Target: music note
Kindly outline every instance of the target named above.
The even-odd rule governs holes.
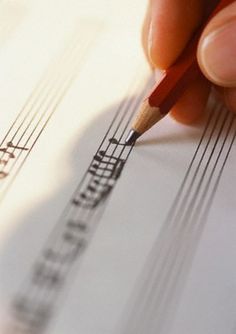
[[[94,165],[93,163],[91,167],[95,169],[98,169],[100,165],[96,163],[94,163]],[[102,170],[105,171],[112,171],[112,168],[104,167],[102,167]],[[108,164],[105,162],[101,161],[101,163]],[[114,163],[110,164],[108,165],[113,165],[114,167]]]
[[[33,303],[28,299],[22,297],[18,297],[14,302],[13,306],[13,310],[18,320],[21,321],[25,322],[26,321],[32,317]]]
[[[107,185],[109,184],[102,186],[102,189],[97,190],[97,197],[95,198],[93,198],[93,208],[97,206],[99,204],[104,201],[107,196],[108,196],[110,192],[113,187],[112,185]]]
[[[112,145],[113,144],[121,146],[129,146],[129,145],[125,143],[121,143],[115,138],[113,137],[109,139],[109,141]]]
[[[106,151],[99,151],[98,154],[97,153],[94,157],[94,160],[99,162],[101,163],[105,163],[111,165],[115,165],[115,164],[117,160],[117,158],[112,156],[107,155],[105,152]]]
[[[80,197],[83,199],[88,199],[87,195],[85,194],[87,193],[82,192],[81,194],[80,192]]]
[[[88,185],[88,187],[87,187],[89,191],[94,192],[96,192],[96,188],[92,185]]]
[[[104,169],[100,167],[96,169],[94,169],[90,168],[88,172],[92,175],[96,177],[99,177],[104,179],[108,179],[108,180],[112,179],[113,173],[113,171],[109,171],[112,173],[110,175],[106,175],[105,176],[104,171],[107,171],[107,169],[104,170]],[[101,171],[101,173],[98,172]]]
[[[59,251],[48,248],[49,249],[47,249],[43,252],[43,256],[46,261],[49,261],[55,263],[53,264],[60,262],[58,263],[64,262],[65,258],[65,256],[63,253],[62,255],[60,251]]]
[[[84,201],[82,201],[86,199],[86,197],[83,197],[83,199],[78,199],[76,198],[72,200],[72,204],[78,207],[80,207],[86,209],[92,209],[97,206],[95,205],[97,204],[96,201],[94,201],[90,203]]]
[[[81,232],[85,232],[87,229],[87,225],[82,221],[78,221],[70,220],[67,225],[68,225],[68,227],[72,228],[73,230],[73,228],[80,231]]]
[[[86,201],[82,202],[81,206],[84,208],[88,209],[92,209],[96,208],[99,203],[100,199],[100,197],[92,196],[90,194],[82,193],[80,194],[81,198],[85,200]]]
[[[109,194],[113,188],[113,185],[106,185],[101,193],[100,201],[102,200],[104,201],[105,199]]]
[[[117,169],[121,170],[121,164],[123,165],[124,160],[117,157],[108,155],[105,151],[101,150],[94,157],[95,162],[96,160],[100,164],[96,163],[92,164],[92,165],[89,169],[89,173],[97,177],[106,179],[110,179],[119,177],[120,173],[119,171],[117,174]]]
[[[0,179],[3,179],[8,176],[8,173],[4,172],[5,171],[0,171]]]
[[[75,198],[72,200],[72,204],[78,207],[81,207],[85,209],[93,209],[95,206],[96,208],[97,202],[93,200],[88,202],[88,198],[83,194],[82,195],[83,197],[80,199]],[[81,193],[80,196],[81,197]]]
[[[55,285],[60,284],[61,279],[59,271],[51,266],[50,266],[45,263],[41,263],[36,266],[36,267],[33,274],[33,279],[32,279],[35,284],[42,286],[42,285],[47,287],[50,288]]]
[[[125,161],[121,160],[123,161],[120,161],[115,170],[113,174],[113,178],[116,180],[119,178],[124,167],[125,163]]]
[[[14,145],[11,141],[7,143],[7,147],[8,147],[21,150],[28,150],[28,148],[20,146],[18,146]]]
[[[15,158],[15,155],[11,152],[7,151],[7,148],[0,148],[0,151],[6,153],[4,154],[8,154],[9,158]]]
[[[39,333],[44,326],[46,322],[50,315],[50,311],[49,307],[46,303],[42,302],[36,304],[36,301],[31,299],[27,299],[23,297],[18,297],[15,301],[13,305],[13,311],[17,320],[17,324],[15,322],[14,333]],[[12,331],[9,333],[13,333]]]
[[[3,159],[0,159],[0,164],[1,164],[5,166],[6,165],[8,161]]]
[[[100,180],[93,178],[92,182],[96,185],[97,185],[101,184]]]
[[[6,146],[8,147],[0,148],[0,152],[2,152],[6,154],[8,154],[9,159],[14,159],[15,157],[15,156],[13,152],[9,152],[8,149],[9,148],[11,148],[21,150],[28,150],[28,148],[20,146],[18,146],[14,145],[11,141],[9,142],[7,142]],[[9,161],[5,159],[1,159],[3,160],[0,160],[0,164],[6,165],[8,162]]]
[[[97,207],[101,202],[103,202],[110,192],[113,187],[113,185],[107,184],[102,185],[100,182],[99,188],[94,186],[92,181],[87,187],[84,191],[79,194],[78,198],[74,198],[72,201],[72,204],[79,206],[85,209],[93,209]]]
[[[60,265],[67,265],[71,263],[75,258],[75,256],[78,252],[77,247],[75,250],[75,244],[69,241],[72,239],[67,233],[66,236],[64,231],[63,239],[67,244],[67,246],[60,250],[49,248],[45,250],[43,255],[44,257],[44,261],[51,263],[53,265],[59,264]],[[80,242],[78,248],[82,249]]]
[[[15,154],[13,152],[9,152],[9,148],[24,150],[29,150],[26,148],[22,147],[13,145],[13,144],[11,141],[7,143],[7,147],[1,148],[0,147],[0,152],[4,152],[3,153],[8,155],[8,159],[0,159],[0,165],[6,166],[8,163],[10,159],[14,159],[15,158]],[[3,171],[0,171],[0,179],[3,179],[7,177],[8,175],[8,173]]]
[[[104,179],[113,180],[111,179],[117,180],[119,177],[123,168],[125,162],[123,161],[118,161],[116,165],[114,165],[114,168],[110,169],[105,167],[105,168],[101,166],[91,166],[89,170],[89,173],[94,176],[97,177]]]
[[[65,231],[62,236],[65,241],[73,247],[69,255],[72,260],[77,256],[79,255],[77,254],[81,252],[86,248],[87,242],[87,240],[79,234],[72,231]]]
[[[115,144],[119,144],[118,140],[115,138],[110,138],[109,141],[110,143]]]

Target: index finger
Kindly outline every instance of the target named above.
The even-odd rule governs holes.
[[[143,30],[143,37],[144,47],[149,60],[153,65],[155,67],[162,69],[166,69],[175,61],[182,51],[191,37],[194,31],[198,28],[202,21],[207,5],[211,4],[215,0],[150,0],[150,2]]]

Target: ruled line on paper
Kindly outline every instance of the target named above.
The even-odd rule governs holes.
[[[124,316],[125,320],[122,333],[136,334],[151,333],[166,333],[170,327],[173,316],[176,308],[196,250],[209,214],[213,200],[236,136],[236,129],[235,116],[220,105],[212,110],[200,141],[172,206],[149,256],[144,269],[138,281],[133,295],[126,310],[130,316]]]
[[[59,298],[65,288],[68,278],[73,276],[72,271],[76,269],[80,259],[88,247],[91,241],[102,216],[106,204],[124,168],[133,146],[128,146],[124,144],[130,124],[135,112],[143,97],[150,88],[154,80],[150,80],[144,90],[144,92],[137,97],[122,102],[119,107],[87,170],[78,185],[74,193],[65,208],[59,220],[56,224],[41,252],[36,260],[28,277],[24,285],[20,288],[19,293],[12,302],[12,307],[13,321],[10,325],[9,334],[13,331],[19,334],[32,333],[43,333],[52,318]],[[143,86],[139,81],[132,85],[132,92]]]
[[[52,63],[35,88],[5,135],[2,139],[0,145],[0,199],[2,199],[18,174],[32,150],[34,146],[42,134],[45,128],[74,81],[77,77],[78,73],[93,45],[100,33],[102,28],[102,24],[95,24],[92,29],[90,21],[86,30],[86,22],[82,21],[76,29],[72,37],[66,45],[62,52]],[[86,38],[83,37],[86,33]]]

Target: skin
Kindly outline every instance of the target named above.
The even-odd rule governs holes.
[[[236,1],[233,2],[216,15],[208,24],[204,30],[200,39],[197,54],[199,64],[204,76],[196,79],[171,111],[172,116],[179,121],[185,123],[192,123],[202,115],[209,93],[211,86],[215,86],[220,96],[229,109],[236,112]],[[183,50],[192,35],[201,24],[211,7],[215,4],[216,0],[149,0],[147,11],[143,26],[142,39],[145,54],[150,64],[156,71],[158,77],[158,72],[169,68],[176,60]]]

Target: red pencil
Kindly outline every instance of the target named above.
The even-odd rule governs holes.
[[[204,24],[196,33],[174,65],[164,72],[163,77],[156,84],[152,92],[143,102],[139,112],[134,122],[125,143],[132,145],[141,135],[149,129],[166,115],[177,101],[179,98],[188,87],[191,82],[201,73],[198,65],[196,53],[199,40],[204,28],[211,18],[215,16],[222,9],[234,1],[235,0],[221,0],[212,12]]]

